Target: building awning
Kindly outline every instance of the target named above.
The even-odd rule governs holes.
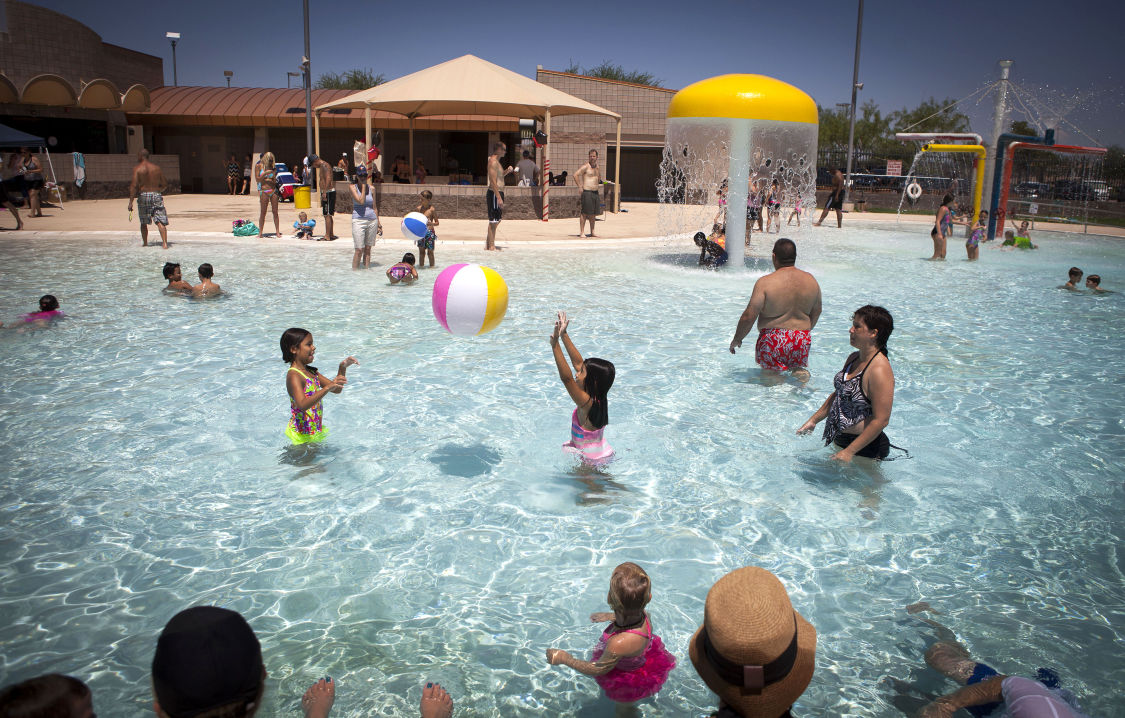
[[[283,127],[300,128],[305,127],[305,94],[303,89],[263,88],[188,87],[161,87],[151,91],[151,106],[147,112],[126,112],[129,123],[161,126]],[[448,114],[415,122],[415,129],[425,130],[514,132],[518,130],[518,118],[493,115]],[[335,108],[321,113],[320,124],[322,128],[362,128],[364,124],[364,111],[347,108]],[[409,119],[396,113],[373,111],[373,125],[379,129],[408,129]],[[312,90],[313,107],[352,95],[352,90]]]

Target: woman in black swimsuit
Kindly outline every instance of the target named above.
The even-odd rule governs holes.
[[[887,341],[893,330],[893,319],[887,309],[867,304],[854,312],[849,343],[858,350],[849,356],[843,368],[834,378],[835,389],[816,412],[797,430],[797,434],[809,434],[820,421],[827,419],[824,434],[825,444],[833,443],[840,449],[830,458],[847,462],[857,455],[867,458],[884,459],[888,455],[891,444],[883,431],[889,422],[894,398],[894,375],[887,354]]]

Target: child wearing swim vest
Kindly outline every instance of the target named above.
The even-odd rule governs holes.
[[[552,648],[545,652],[550,665],[566,665],[585,675],[593,677],[609,698],[619,703],[629,704],[657,694],[677,662],[664,646],[660,637],[653,632],[650,619],[644,609],[651,599],[651,584],[646,572],[635,563],[627,562],[617,566],[612,573],[607,601],[613,611],[590,614],[591,622],[612,621],[605,628],[592,652],[591,661],[578,660],[564,650]]]
[[[436,235],[434,228],[440,224],[432,201],[433,193],[427,189],[420,193],[421,201],[415,211],[424,214],[427,219],[427,231],[425,236],[417,241],[418,251],[418,268],[424,268],[426,259],[428,255],[430,268],[434,266],[434,250],[436,243]]]
[[[593,357],[584,360],[567,333],[568,319],[565,312],[559,311],[550,341],[559,376],[575,405],[571,419],[571,440],[563,444],[563,449],[580,455],[584,463],[598,465],[608,462],[613,457],[613,450],[604,438],[604,428],[608,423],[607,394],[615,379],[615,367],[610,361]],[[575,368],[573,375],[560,345],[560,339]]]
[[[283,361],[290,364],[286,377],[286,386],[291,402],[291,416],[285,433],[294,445],[324,441],[328,433],[323,424],[321,401],[328,392],[340,394],[346,382],[346,368],[360,363],[351,355],[340,363],[337,376],[332,380],[319,373],[316,367],[309,364],[314,360],[316,348],[311,333],[301,328],[290,328],[283,333],[280,342]]]

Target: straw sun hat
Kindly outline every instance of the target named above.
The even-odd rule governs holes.
[[[776,576],[761,567],[743,567],[726,574],[712,586],[706,598],[704,623],[690,641],[689,656],[698,674],[709,688],[725,703],[745,718],[776,718],[784,714],[811,682],[815,664],[816,629],[793,609],[785,588]]]

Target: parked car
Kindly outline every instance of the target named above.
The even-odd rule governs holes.
[[[1082,181],[1074,180],[1062,180],[1054,183],[1051,190],[1053,195],[1056,199],[1076,201],[1091,201],[1096,199],[1096,195],[1095,190]]]
[[[1023,182],[1013,186],[1013,191],[1017,196],[1030,199],[1039,198],[1048,198],[1050,191],[1050,187],[1048,184],[1035,182]]]
[[[294,188],[300,184],[289,170],[286,164],[282,163],[275,163],[275,169],[280,201],[293,201],[294,197]]]
[[[1086,182],[1086,186],[1092,190],[1097,201],[1104,201],[1109,199],[1110,192],[1107,183],[1103,181],[1093,180]]]

